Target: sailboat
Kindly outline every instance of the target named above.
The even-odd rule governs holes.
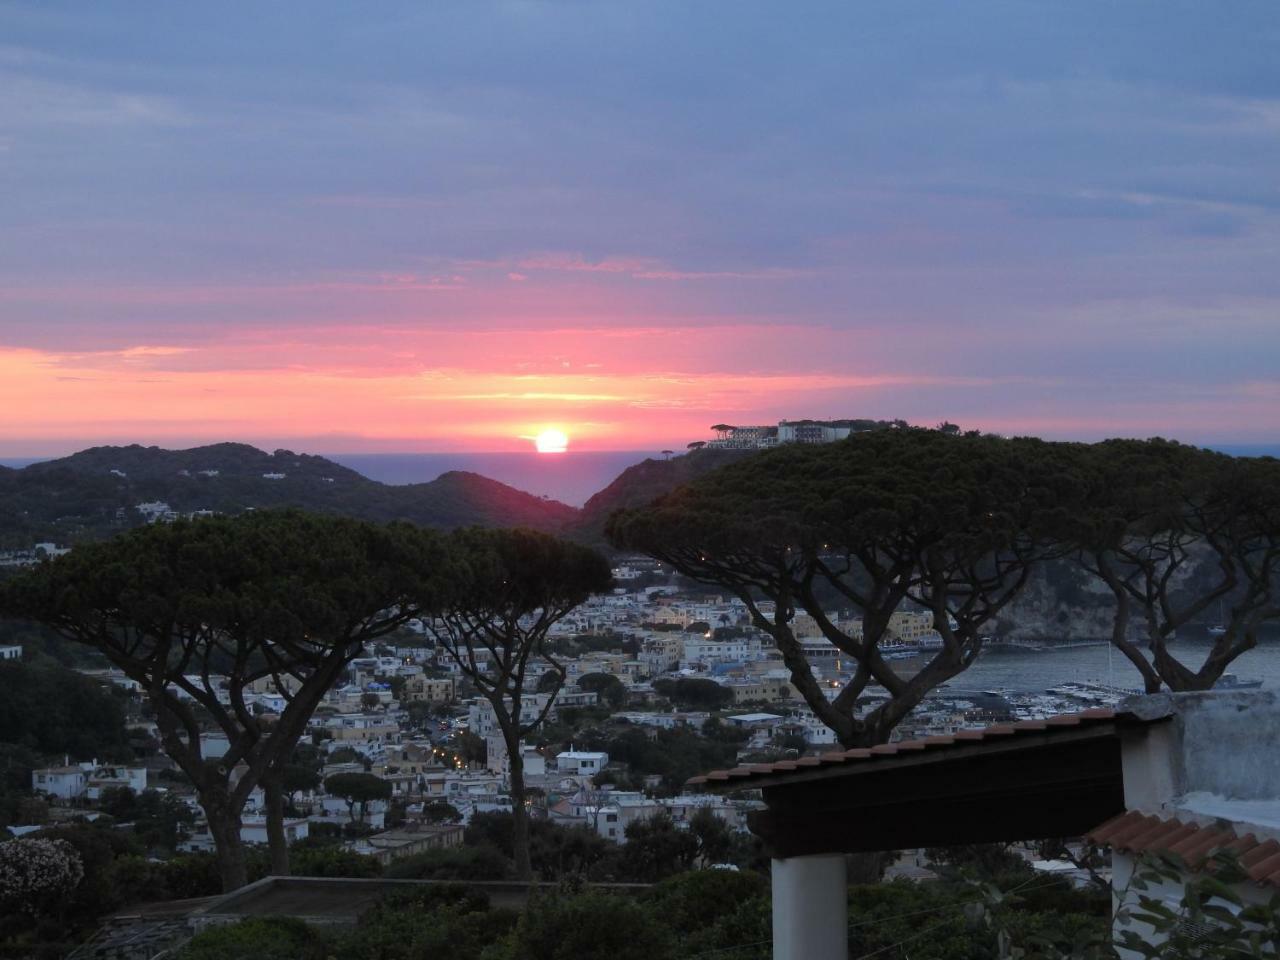
[[[1220,599],[1219,606],[1219,614],[1218,623],[1211,625],[1207,628],[1207,632],[1210,637],[1220,637],[1226,634],[1228,629],[1224,622],[1222,601]]]

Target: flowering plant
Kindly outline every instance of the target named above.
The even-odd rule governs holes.
[[[15,839],[0,843],[0,907],[36,914],[44,904],[73,890],[84,877],[83,863],[75,847],[63,840]]]

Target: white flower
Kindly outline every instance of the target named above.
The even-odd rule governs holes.
[[[8,905],[24,911],[35,912],[41,904],[54,897],[67,894],[79,884],[85,874],[81,858],[73,846],[63,840],[15,839],[0,843],[0,905]]]

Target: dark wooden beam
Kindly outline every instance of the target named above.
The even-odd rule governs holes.
[[[924,847],[1078,836],[1124,810],[1122,787],[1109,781],[1087,782],[1051,791],[1014,793],[939,803],[931,801],[907,801],[879,808],[854,811],[840,817],[806,817],[797,814],[783,815],[769,809],[750,815],[751,830],[762,838],[770,855],[777,858],[836,852],[854,853]]]
[[[929,767],[936,763],[1002,755],[1007,753],[1020,754],[1039,747],[1077,742],[1118,741],[1120,725],[1112,722],[1041,732],[1021,732],[1015,735],[999,736],[991,735],[980,741],[960,742],[944,747],[904,751],[871,759],[856,759],[843,762],[826,762],[769,773],[737,776],[724,779],[709,779],[700,786],[709,791],[726,791],[787,786],[830,779],[863,776],[878,777],[888,770],[920,766]]]
[[[1080,835],[1124,809],[1119,736],[1052,739],[1010,750],[970,753],[962,757],[939,755],[933,762],[881,767],[876,775],[829,776],[767,787],[762,791],[768,809],[752,816],[751,827],[776,857],[835,852],[860,852]]]

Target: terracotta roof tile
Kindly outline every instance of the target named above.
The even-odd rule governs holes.
[[[1203,839],[1199,826],[1195,824],[1179,824],[1175,821],[1175,829],[1162,838],[1162,843],[1166,845],[1169,852],[1180,855],[1200,843]]]
[[[1251,868],[1261,862],[1280,852],[1280,845],[1274,840],[1269,840],[1264,843],[1259,844],[1250,850],[1239,852],[1240,863],[1247,868]]]
[[[1231,850],[1255,883],[1280,887],[1280,843],[1273,839],[1261,842],[1251,833],[1239,837],[1232,828],[1199,825],[1181,821],[1174,817],[1164,819],[1130,810],[1103,823],[1085,835],[1091,842],[1134,854],[1155,853],[1177,855],[1194,868],[1220,850]]]
[[[1113,818],[1093,830],[1090,837],[1094,843],[1103,844],[1110,843],[1113,837],[1125,830],[1136,820],[1144,819],[1138,811],[1130,811]]]
[[[1164,821],[1156,820],[1155,824],[1149,826],[1130,838],[1128,842],[1137,849],[1169,849],[1173,841],[1173,835],[1181,833],[1184,825],[1179,821],[1175,820]],[[1206,837],[1197,837],[1190,842],[1189,847],[1197,847],[1206,841]],[[1207,841],[1211,843],[1216,839],[1208,831]]]
[[[1234,830],[1222,830],[1214,828],[1205,828],[1195,837],[1183,842],[1180,854],[1190,865],[1197,865],[1202,862],[1215,851],[1224,848],[1234,837]]]
[[[1280,886],[1280,852],[1269,857],[1247,870],[1251,878],[1258,883]]]
[[[1094,708],[1077,713],[1036,720],[997,724],[981,729],[959,731],[954,734],[899,741],[867,748],[838,749],[824,754],[712,772],[689,779],[688,785],[718,784],[822,767],[869,761],[877,761],[906,754],[930,753],[967,746],[985,741],[1037,734],[1052,734],[1060,730],[1113,721],[1118,715],[1110,708]]]

